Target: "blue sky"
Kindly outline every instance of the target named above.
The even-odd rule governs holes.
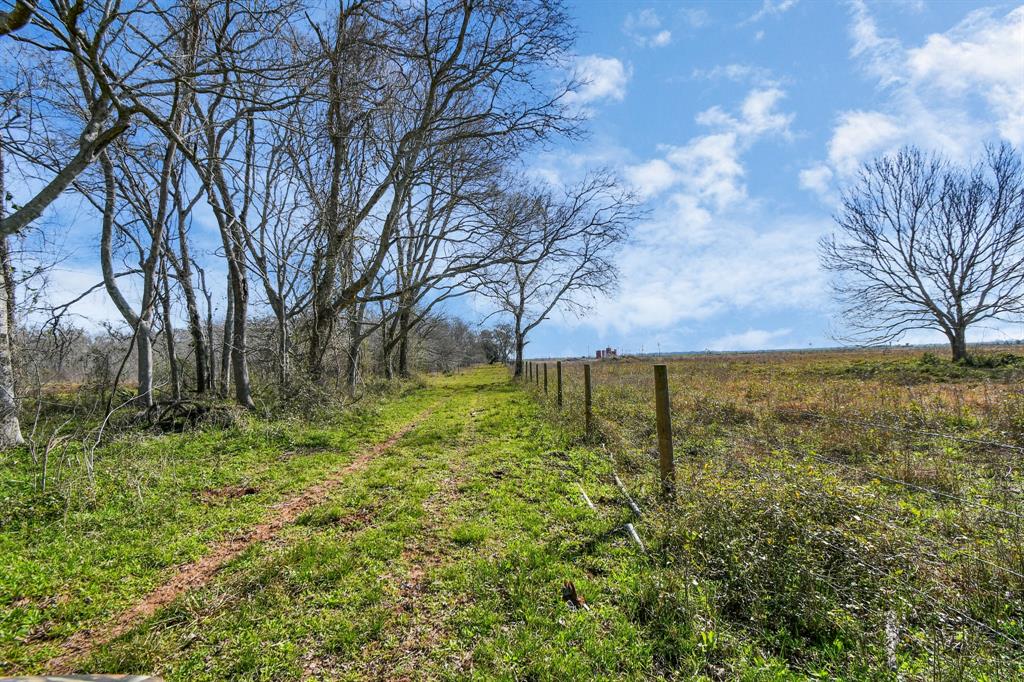
[[[645,197],[651,213],[618,258],[623,280],[617,296],[599,300],[583,318],[557,317],[538,328],[527,351],[532,357],[578,355],[609,345],[627,351],[784,348],[836,345],[826,278],[818,268],[816,241],[831,230],[837,191],[863,161],[911,142],[965,161],[978,155],[984,142],[1005,138],[1018,145],[1024,140],[1024,6],[970,2],[829,2],[760,0],[728,3],[578,2],[571,5],[582,34],[577,46],[577,69],[589,80],[578,98],[590,115],[591,137],[538,156],[530,171],[558,182],[569,182],[587,168],[606,165],[617,169]],[[1024,336],[1022,324],[975,330],[976,341]],[[939,340],[924,333],[907,341]]]

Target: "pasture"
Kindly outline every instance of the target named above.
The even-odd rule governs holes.
[[[563,362],[564,408],[557,417],[565,429],[605,451],[643,514],[635,524],[650,552],[653,583],[644,606],[656,640],[654,665],[677,670],[687,656],[733,675],[736,663],[777,654],[804,672],[825,676],[884,677],[896,671],[917,679],[1006,679],[1022,675],[1020,656],[1024,632],[1024,550],[1021,457],[1024,453],[1024,359],[1006,347],[979,352],[972,364],[954,363],[922,349],[713,354],[592,361],[592,433],[584,434],[583,362]],[[652,363],[668,364],[677,493],[671,501],[662,495],[656,444]],[[554,401],[536,384],[530,388],[543,400]]]

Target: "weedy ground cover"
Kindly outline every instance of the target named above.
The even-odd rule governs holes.
[[[672,503],[661,498],[657,464],[652,359],[627,359],[592,362],[594,429],[588,440],[606,450],[646,516],[638,525],[651,553],[648,575],[636,578],[650,590],[641,616],[655,639],[654,667],[663,674],[742,675],[751,659],[784,660],[786,669],[812,675],[883,679],[897,672],[912,678],[1010,679],[1024,677],[1024,480],[1020,465],[1024,452],[1024,363],[1019,349],[960,366],[919,350],[845,351],[682,356],[658,361],[668,364],[678,491]],[[563,363],[564,409],[555,418],[584,441],[582,363]],[[542,400],[554,400],[535,384],[530,389]]]
[[[64,639],[85,627],[99,626],[168,578],[174,567],[202,556],[211,544],[256,524],[273,504],[318,481],[366,445],[382,440],[426,407],[443,397],[435,390],[411,387],[403,391],[369,397],[357,406],[313,421],[297,418],[241,420],[226,428],[205,428],[170,434],[127,430],[96,445],[88,432],[51,455],[45,489],[41,484],[42,462],[26,448],[0,454],[0,661],[0,673],[33,668],[58,653]]]
[[[593,364],[596,433],[583,434],[581,370],[566,364],[564,409],[553,406],[553,367],[547,397],[538,384],[514,385],[500,366],[429,378],[426,384],[330,419],[258,421],[176,434],[119,437],[97,451],[93,481],[54,506],[38,505],[33,466],[13,458],[4,464],[18,475],[3,484],[6,500],[0,580],[2,672],[41,672],[71,634],[103,626],[165,579],[177,565],[204,555],[213,543],[260,522],[275,504],[343,467],[365,443],[382,441],[429,407],[429,415],[269,540],[252,545],[203,583],[74,662],[74,670],[161,674],[170,680],[417,679],[893,679],[1020,679],[1022,560],[1019,457],[1022,444],[1020,378],[1012,362],[967,369],[940,367],[918,353],[779,354],[691,357],[670,360],[678,490],[671,504],[658,496],[651,362],[633,359]],[[636,519],[613,481],[617,471],[643,510]],[[633,521],[647,547],[642,553],[623,530]],[[588,608],[563,597],[569,580]],[[80,481],[82,471],[53,480]],[[580,485],[596,507],[585,505]]]
[[[629,517],[615,502],[606,461],[589,447],[568,447],[564,433],[546,421],[533,397],[510,383],[504,367],[491,367],[453,376],[431,378],[419,401],[442,397],[428,417],[359,472],[345,478],[323,503],[308,511],[273,540],[253,546],[219,572],[210,583],[179,598],[120,637],[97,648],[74,669],[158,673],[171,680],[420,679],[642,679],[650,676],[651,651],[632,613],[633,585],[642,559],[616,529]],[[565,580],[573,580],[593,608],[575,611],[561,599]],[[582,480],[603,510],[597,515],[583,504],[576,485]],[[45,664],[34,658],[16,667],[36,671]]]

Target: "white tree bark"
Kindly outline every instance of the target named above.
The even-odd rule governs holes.
[[[4,449],[24,442],[21,432],[17,412],[17,405],[14,389],[14,376],[12,359],[13,355],[10,336],[11,331],[8,327],[8,317],[6,313],[7,299],[7,288],[0,285],[0,313],[0,449]]]
[[[13,331],[10,327],[13,317],[10,312],[9,292],[5,282],[0,282],[0,450],[24,443],[17,414],[13,366],[13,349],[10,338]],[[0,145],[0,221],[5,214],[6,191],[4,180],[3,150]]]

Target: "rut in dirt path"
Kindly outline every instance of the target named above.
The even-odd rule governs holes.
[[[50,674],[64,674],[72,672],[74,664],[99,647],[130,631],[136,625],[189,590],[201,587],[208,583],[221,568],[251,546],[272,539],[286,526],[294,522],[302,513],[319,504],[351,474],[366,467],[372,460],[390,448],[411,431],[425,421],[440,405],[436,404],[423,411],[384,441],[363,450],[350,462],[320,482],[305,489],[296,495],[270,507],[268,518],[238,535],[215,543],[205,555],[196,561],[180,566],[170,580],[121,613],[111,621],[73,634],[61,646],[62,653],[48,661],[45,667]]]
[[[460,488],[467,476],[469,466],[462,454],[480,439],[475,426],[477,415],[485,410],[476,409],[479,401],[475,395],[467,407],[469,419],[464,422],[466,429],[457,442],[449,444],[449,453],[433,456],[446,458],[445,468],[431,476],[436,486],[422,503],[423,521],[417,532],[407,539],[396,565],[406,567],[405,573],[387,574],[387,580],[398,585],[395,602],[389,605],[395,612],[409,617],[388,648],[375,649],[363,666],[357,669],[341,667],[329,657],[310,651],[304,659],[301,680],[330,679],[357,670],[368,679],[407,682],[418,679],[416,673],[427,655],[441,639],[447,623],[447,617],[426,604],[433,580],[432,574],[451,558],[452,543],[449,537],[452,519],[445,512],[461,497]],[[465,672],[470,661],[469,652],[463,652],[450,658],[451,670]],[[462,602],[448,601],[448,608],[455,608]]]

